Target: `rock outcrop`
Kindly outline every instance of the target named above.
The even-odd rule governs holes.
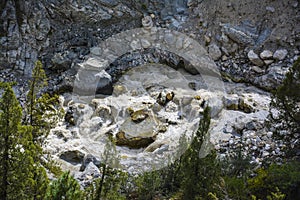
[[[212,142],[221,157],[242,147],[243,154],[251,156],[251,162],[260,165],[265,158],[271,158],[278,161],[284,156],[283,149],[287,147],[284,142],[273,137],[273,130],[265,127],[268,121],[270,96],[268,92],[276,88],[283,80],[292,63],[300,56],[300,37],[299,2],[295,1],[251,0],[239,1],[163,0],[131,1],[109,0],[87,1],[23,0],[2,0],[0,6],[0,81],[16,81],[15,91],[21,102],[25,101],[27,86],[35,61],[39,58],[43,63],[49,78],[48,92],[60,94],[63,106],[66,112],[64,119],[52,130],[48,138],[47,149],[64,169],[78,172],[76,178],[86,185],[101,174],[98,168],[102,162],[102,153],[109,138],[116,142],[121,161],[121,166],[131,173],[162,167],[166,163],[166,159],[174,159],[185,150],[178,152],[179,138],[184,134],[189,142],[196,129],[203,110],[207,105],[211,107],[212,125],[207,143]],[[287,131],[283,130],[279,134],[288,135]],[[293,139],[291,143],[298,142]]]

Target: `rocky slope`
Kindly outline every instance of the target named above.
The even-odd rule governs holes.
[[[64,169],[70,169],[77,173],[79,180],[89,180],[91,170],[97,170],[93,165],[99,165],[107,135],[113,136],[117,141],[122,167],[131,172],[147,170],[167,164],[166,157],[171,159],[178,146],[180,137],[184,132],[189,139],[197,128],[203,106],[211,105],[213,117],[209,140],[213,143],[222,156],[242,145],[244,154],[251,156],[252,162],[261,164],[262,160],[271,156],[281,161],[283,147],[294,145],[298,141],[296,137],[288,144],[274,138],[272,132],[265,127],[269,113],[270,91],[280,84],[289,68],[299,55],[300,47],[299,1],[250,0],[239,1],[191,0],[161,1],[157,0],[137,1],[105,0],[91,1],[70,0],[66,1],[45,0],[41,1],[27,0],[6,0],[0,2],[0,81],[17,81],[16,92],[22,101],[26,93],[26,82],[30,76],[35,61],[39,59],[43,62],[49,78],[49,91],[61,94],[62,103],[67,115],[50,134],[47,148],[62,165]],[[209,145],[203,147],[205,152]]]

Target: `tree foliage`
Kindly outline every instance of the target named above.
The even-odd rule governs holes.
[[[0,112],[1,134],[0,142],[1,166],[1,196],[5,199],[15,199],[20,197],[20,199],[43,199],[48,183],[48,178],[41,159],[43,155],[42,144],[50,129],[49,123],[54,122],[52,116],[57,115],[57,112],[53,108],[54,103],[57,101],[57,97],[51,97],[47,94],[38,96],[38,92],[46,85],[46,78],[45,73],[40,62],[38,61],[34,69],[29,92],[27,96],[27,102],[23,113],[25,117],[22,117],[22,109],[12,89],[12,84],[6,83],[1,83],[1,87],[3,91],[1,98]]]
[[[272,164],[268,168],[264,169],[265,168],[260,168],[256,171],[257,175],[255,177],[248,179],[248,184],[247,186],[251,192],[253,194],[259,198],[264,198],[269,195],[272,195],[272,193],[277,192],[277,188],[286,195],[287,195],[288,199],[296,199],[297,193],[298,188],[299,190],[300,182],[300,167],[299,162],[295,161],[293,162],[286,163],[282,165]]]
[[[86,196],[87,194],[86,200],[97,200],[102,199],[115,200],[119,200],[126,199],[124,194],[120,193],[122,188],[126,183],[127,179],[127,173],[126,173],[119,169],[119,158],[114,141],[110,138],[106,143],[103,155],[102,156],[102,163],[100,167],[101,175],[100,179],[95,180],[93,184],[87,189]]]
[[[34,168],[33,153],[34,153],[31,138],[31,126],[21,126],[22,112],[21,107],[13,91],[11,83],[1,83],[1,88],[3,91],[0,101],[0,180],[0,195],[3,200],[14,199],[30,199],[32,196],[31,189],[34,184],[34,177],[33,172]]]
[[[285,78],[282,85],[278,87],[276,91],[274,91],[274,97],[271,104],[272,107],[278,109],[280,112],[278,116],[276,116],[274,120],[277,122],[284,122],[285,127],[289,128],[294,133],[300,131],[300,88],[300,58],[298,58],[290,69]]]
[[[57,123],[62,114],[62,110],[57,107],[59,101],[57,95],[51,95],[48,93],[42,92],[47,85],[47,78],[41,62],[37,61],[34,68],[32,73],[32,77],[29,83],[29,91],[27,95],[25,107],[24,120],[24,124],[32,127],[31,131],[32,139],[35,145],[35,155],[34,161],[37,163],[41,163],[44,167],[48,169],[53,173],[59,175],[60,171],[56,164],[51,159],[49,155],[47,164],[40,158],[48,153],[43,151],[43,147],[45,140],[49,133],[51,128]],[[34,174],[36,178],[41,178],[38,174]],[[37,171],[41,171],[41,169]],[[44,172],[41,174],[45,174]]]
[[[198,198],[203,199],[207,199],[209,194],[214,194],[221,195],[220,183],[223,183],[220,179],[221,172],[219,163],[216,158],[216,152],[212,152],[203,158],[200,156],[204,150],[202,146],[204,144],[204,140],[206,139],[210,124],[210,110],[208,106],[204,111],[202,120],[200,120],[199,127],[189,147],[183,156],[182,161],[182,165],[181,169],[183,172],[183,181],[182,183],[183,199],[194,199]]]
[[[42,93],[42,91],[47,84],[47,78],[41,62],[37,61],[33,70],[32,78],[29,83],[29,91],[27,95],[25,113],[25,123],[33,127],[32,132],[33,139],[37,145],[42,146],[46,137],[47,137],[50,130],[57,122],[59,117],[61,114],[61,110],[56,108],[56,106],[58,103],[58,95],[51,95],[47,93]]]
[[[46,195],[45,200],[63,200],[61,199],[68,200],[79,200],[83,199],[83,193],[80,189],[80,185],[79,184],[70,174],[70,172],[64,172],[58,179],[51,182],[48,187]]]

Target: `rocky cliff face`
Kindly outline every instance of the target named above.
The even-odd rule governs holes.
[[[264,127],[269,113],[270,91],[280,84],[289,68],[300,54],[300,6],[298,1],[248,0],[241,1],[193,0],[156,0],[136,1],[106,0],[89,1],[71,0],[66,1],[52,0],[35,1],[31,0],[2,0],[0,4],[0,80],[4,81],[13,80],[18,82],[17,95],[23,100],[26,90],[25,84],[37,59],[42,60],[49,77],[49,90],[61,93],[66,114],[65,118],[50,134],[47,148],[64,167],[76,171],[83,170],[87,164],[84,160],[92,160],[97,166],[101,159],[101,151],[108,135],[115,137],[122,157],[121,164],[130,171],[151,169],[151,164],[160,165],[162,161],[176,150],[180,136],[185,132],[189,138],[197,127],[197,122],[201,116],[202,107],[208,104],[212,107],[213,116],[210,140],[222,155],[244,143],[244,153],[252,156],[252,162],[260,164],[263,158],[272,156],[280,158],[283,154],[281,149],[296,142],[292,139],[289,145],[272,137],[272,132]],[[85,96],[91,91],[101,96],[79,102],[74,101],[73,89]],[[223,91],[219,93],[209,90],[216,84]],[[80,179],[84,180],[84,174],[79,174]],[[89,70],[94,70],[92,77]],[[79,80],[85,80],[84,85]]]
[[[1,67],[17,70],[26,75],[30,75],[34,62],[38,59],[42,60],[48,69],[63,71],[71,68],[73,62],[78,62],[89,52],[89,48],[96,45],[100,41],[115,33],[131,28],[139,26],[140,22],[141,14],[132,3],[123,3],[120,1],[89,1],[85,2],[79,1],[34,1],[28,0],[24,1],[12,0],[7,0],[1,2]]]
[[[238,82],[249,82],[265,89],[270,89],[280,82],[286,70],[299,52],[299,1],[277,1],[265,0],[258,3],[252,0],[223,2],[191,0],[163,1],[150,0],[146,1],[121,1],[117,0],[85,1],[30,1],[6,0],[1,2],[0,9],[1,17],[0,32],[0,51],[1,55],[0,62],[1,69],[11,69],[29,77],[34,64],[37,59],[41,59],[46,68],[53,74],[59,74],[74,67],[77,63],[83,61],[91,48],[112,35],[130,29],[140,27],[143,15],[152,15],[155,26],[170,28],[189,34],[207,48],[212,58],[216,61],[225,77]],[[265,50],[269,51],[269,55],[260,55]],[[278,49],[283,51],[274,53]],[[276,61],[282,61],[279,65]],[[250,50],[254,50],[251,55]]]

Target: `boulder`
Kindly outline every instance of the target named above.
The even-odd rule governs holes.
[[[78,172],[75,174],[75,178],[80,181],[81,186],[85,188],[86,187],[90,185],[94,180],[95,179],[100,177],[101,175],[99,168],[93,162],[89,162],[83,172]]]
[[[142,110],[134,111],[131,112],[130,115],[132,121],[136,123],[138,123],[142,121],[148,117],[149,116],[148,112],[143,109]]]
[[[98,105],[97,105],[95,110],[93,114],[93,117],[100,117],[104,124],[112,124],[114,121],[114,119],[111,108],[105,105],[100,105],[102,104]]]
[[[127,146],[127,147],[135,149],[144,148],[148,146],[155,141],[153,137],[134,137],[128,138],[125,134],[125,132],[122,132],[122,131],[116,134],[116,145],[121,146]]]
[[[210,44],[208,47],[209,56],[215,61],[221,58],[222,54],[222,53],[219,47],[215,44]]]
[[[255,110],[252,105],[250,105],[249,101],[245,100],[247,99],[240,98],[239,101],[239,109],[246,113],[250,113],[255,111]]]
[[[253,50],[250,50],[248,53],[248,57],[250,61],[254,64],[258,66],[263,66],[264,64],[264,63],[259,57]]]
[[[217,97],[213,97],[209,99],[208,100],[208,104],[211,109],[210,110],[210,114],[212,118],[217,117],[222,110],[223,108],[223,103],[222,99],[221,99]]]
[[[76,165],[82,163],[84,156],[84,154],[78,150],[67,150],[69,151],[62,152],[60,156],[58,157],[61,159],[74,165]]]
[[[255,77],[254,82],[256,84],[260,87],[267,90],[271,90],[276,88],[277,86],[281,84],[285,77],[286,72],[287,74],[288,69],[283,67],[280,65],[276,65],[268,68],[267,74],[257,77]]]
[[[72,61],[76,56],[77,55],[71,52],[65,52],[63,53],[56,53],[53,57],[51,61],[52,61],[52,64],[51,69],[58,71],[64,71],[70,68]]]
[[[264,60],[269,59],[271,59],[273,55],[273,53],[269,50],[265,50],[260,53],[260,58]]]
[[[80,171],[86,171],[87,166],[90,166],[90,163],[93,163],[96,167],[100,167],[101,162],[100,161],[100,160],[96,158],[96,157],[91,154],[86,154],[88,155],[85,155],[82,161],[81,168],[80,166]]]
[[[277,60],[281,60],[285,59],[286,55],[287,57],[288,51],[285,49],[278,49],[280,50],[276,50],[274,53],[273,58]]]

